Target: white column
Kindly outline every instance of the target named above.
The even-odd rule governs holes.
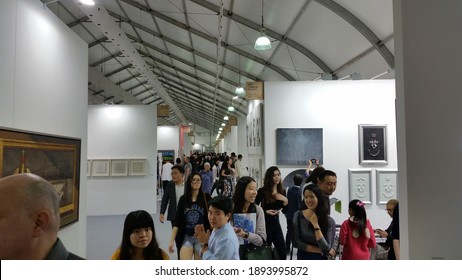
[[[462,26],[461,10],[462,6],[460,0],[445,0],[441,1],[425,0],[394,0],[395,56],[396,64],[398,157],[400,200],[402,259],[430,259],[434,258],[461,259],[462,255],[460,236],[462,225],[459,216],[462,211],[462,184],[459,175],[462,169],[462,102],[460,68],[462,62],[460,30]]]

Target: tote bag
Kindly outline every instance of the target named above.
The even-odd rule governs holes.
[[[247,255],[247,259],[250,260],[275,260],[279,259],[278,256],[277,252],[275,252],[275,250],[272,246],[267,244],[263,244],[262,246],[253,246],[248,248]]]

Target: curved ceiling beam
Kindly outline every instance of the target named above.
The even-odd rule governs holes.
[[[160,82],[148,68],[146,62],[140,55],[123,31],[113,20],[104,7],[100,5],[90,6],[80,5],[80,10],[87,15],[102,33],[107,35],[110,39],[124,55],[125,59],[135,66],[138,70],[137,72],[142,73],[143,78],[154,88],[158,96],[162,97],[164,101],[168,103],[174,112],[183,122],[188,123],[182,112],[177,107],[165,90]]]
[[[218,40],[214,37],[207,34],[191,27],[183,23],[178,21],[152,9],[132,0],[121,0],[121,2],[124,2],[139,9],[151,14],[152,15],[172,24],[178,27],[194,34],[198,36],[215,44],[218,44]],[[253,60],[258,63],[263,65],[271,69],[287,79],[289,81],[295,81],[295,79],[288,73],[281,68],[272,64],[269,62],[245,52],[246,53],[245,57]],[[233,51],[237,48],[231,48],[227,43],[222,42],[221,46],[225,47]]]
[[[384,42],[373,32],[358,18],[346,9],[337,3],[332,0],[314,0],[330,10],[335,13],[349,23],[365,37],[377,50],[392,69],[394,69],[394,57],[390,50],[386,47]]]
[[[137,38],[131,35],[127,34],[127,37],[135,42],[141,43],[145,46],[155,51],[171,58],[176,61],[184,64],[190,67],[200,71],[213,77],[217,74],[213,72],[206,69],[205,68],[188,61],[180,57],[156,47],[153,45],[146,42],[141,41]],[[233,86],[237,86],[237,83],[228,79],[224,77],[220,77],[222,81],[223,81]],[[138,51],[141,53],[145,54],[147,54],[142,52]]]
[[[139,53],[143,56],[151,59],[157,63],[164,65],[168,68],[173,69],[192,78],[196,80],[204,83],[214,88],[214,84],[187,71],[177,67],[164,61],[152,56],[148,53],[138,50]],[[90,67],[95,67],[102,63],[107,62],[116,57],[122,54],[118,51],[117,53],[108,55],[108,56],[98,61],[91,64]],[[141,76],[141,74],[137,73],[115,84],[119,85],[130,80],[135,78]],[[230,97],[235,96],[235,93],[222,87],[219,87],[219,90],[230,95]],[[132,63],[122,67],[116,70],[127,69],[132,67]],[[153,68],[157,68],[157,66],[149,62],[146,63]],[[204,73],[210,75],[212,75],[211,71],[205,70]],[[173,74],[169,72],[169,74],[178,78],[179,79],[183,79],[178,76]],[[110,72],[109,74],[105,74],[106,77],[108,77],[114,72]],[[196,83],[190,83],[195,85],[198,87],[200,86]],[[202,71],[202,68],[198,68],[198,70]],[[163,72],[168,70],[162,69]],[[188,66],[194,67],[192,64]]]
[[[194,88],[182,85],[172,79],[165,77],[164,78],[168,86],[177,90],[176,92],[187,91],[188,91],[189,96],[190,95],[196,99],[203,101],[206,101],[195,93],[196,91]],[[223,110],[219,113],[225,114],[227,111],[227,106],[221,104],[226,104],[221,101],[216,106]],[[241,111],[236,109],[235,113],[237,113],[241,116],[246,116],[246,114],[245,113]],[[212,98],[212,95],[207,97]]]
[[[205,83],[210,85],[214,87],[214,84],[204,79],[194,75],[185,70],[170,64],[164,61],[154,57],[142,51],[141,50],[141,54],[152,59],[153,60],[157,63],[164,65],[169,68],[174,69],[179,72],[186,75]],[[235,93],[229,90],[219,87],[220,91],[227,93],[232,97],[236,94]],[[156,68],[158,66],[156,66],[149,62],[146,63],[152,67]],[[164,71],[164,69],[161,70]]]
[[[130,25],[135,28],[145,31],[147,33],[159,38],[180,48],[190,52],[213,63],[216,63],[216,58],[212,57],[208,55],[198,51],[175,40],[164,35],[154,31],[140,24],[134,22],[113,12],[108,11],[110,15],[116,18],[120,21],[124,22]],[[225,63],[224,61],[220,61],[220,65],[229,70],[236,73],[246,77],[256,82],[258,79],[257,77],[252,75],[249,73],[234,67],[230,65]],[[103,38],[95,42],[92,42],[89,46],[104,42],[109,42]],[[126,35],[133,39],[146,46],[145,42],[140,40],[133,36]],[[266,63],[262,60],[262,65]],[[237,86],[237,82],[236,84],[233,86]],[[165,55],[170,55],[169,53]]]
[[[183,91],[188,90],[190,95],[191,93],[194,97],[194,93],[198,91],[197,90],[191,87],[185,85],[179,84],[179,82],[171,78],[165,76],[161,77],[164,79],[166,84],[171,87],[174,87],[178,89],[182,88]],[[202,88],[202,91],[210,93],[212,95],[208,95],[208,96],[204,93],[205,98],[213,98],[213,91],[208,89]],[[246,116],[246,113],[242,111],[237,108],[236,111],[239,115],[244,116]],[[227,111],[227,107],[223,105],[224,106],[221,106],[222,111],[219,113],[226,113]],[[222,104],[226,104],[226,101],[221,100],[217,103]],[[220,104],[216,106],[220,107]]]
[[[284,43],[297,50],[303,54],[316,64],[323,72],[328,73],[332,73],[332,70],[322,60],[309,50],[301,45],[295,41],[266,27],[265,27],[267,35]],[[224,10],[224,16],[225,16],[243,25],[260,32],[261,24],[257,23],[251,21],[228,10]],[[195,3],[210,10],[218,13],[220,7],[213,4],[203,0],[189,0]]]

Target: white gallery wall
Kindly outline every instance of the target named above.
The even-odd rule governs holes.
[[[378,81],[328,81],[306,82],[265,82],[264,119],[264,145],[265,165],[262,175],[267,168],[276,164],[276,128],[323,128],[323,148],[324,168],[335,171],[338,177],[337,189],[333,196],[342,200],[342,214],[332,211],[332,216],[338,224],[343,222],[348,216],[347,211],[349,199],[348,169],[397,169],[397,157],[395,113],[395,84],[393,80],[382,80]],[[388,164],[374,166],[370,165],[364,166],[359,165],[358,124],[386,124],[388,133]],[[365,206],[373,227],[387,228],[391,221],[385,210],[385,205],[376,205],[375,170],[372,174],[372,205]],[[293,170],[305,168],[307,166],[279,166],[283,178]]]
[[[80,170],[86,170],[87,140],[87,113],[88,51],[87,44],[83,41],[48,10],[44,8],[42,2],[31,0],[2,0],[0,4],[0,33],[3,37],[0,41],[0,126],[10,128],[81,139],[81,157]],[[59,236],[69,250],[83,257],[86,253],[86,210],[87,180],[85,172],[80,173],[80,205],[78,222],[60,230]]]
[[[92,176],[88,177],[87,215],[125,215],[134,210],[145,210],[151,213],[156,213],[156,193],[157,137],[157,107],[148,105],[96,105],[88,107],[88,159],[146,159],[147,176],[124,176],[116,177],[110,176],[98,177]]]
[[[222,152],[226,152],[228,156],[229,155],[233,152],[235,152],[237,155],[238,145],[238,131],[237,126],[231,126],[231,132],[227,133],[224,137],[223,142],[224,140],[224,151]]]
[[[179,145],[180,138],[179,137],[179,126],[158,126],[157,129],[157,149],[160,150],[174,150],[175,152],[175,157],[179,157],[178,152],[180,148]]]

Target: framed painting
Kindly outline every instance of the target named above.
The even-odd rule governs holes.
[[[387,125],[373,125],[359,124],[359,164],[363,165],[366,164],[387,164]]]
[[[372,204],[371,186],[372,174],[372,169],[349,169],[349,189],[350,201],[354,199],[360,200],[366,204]]]
[[[112,159],[111,162],[110,175],[113,176],[128,176],[128,160],[126,159]]]
[[[130,176],[145,176],[146,174],[146,159],[131,159],[129,160],[130,164]]]
[[[96,177],[101,176],[109,176],[110,174],[110,161],[107,159],[93,159],[91,163],[91,172],[92,176]]]
[[[40,176],[48,181],[53,185],[60,196],[60,210],[61,222],[60,227],[64,227],[78,221],[79,217],[80,164],[81,156],[81,140],[74,138],[44,134],[34,132],[15,130],[0,127],[0,177],[21,173],[33,173]]]
[[[397,192],[398,184],[397,186],[398,175],[398,171],[395,169],[376,169],[377,204],[385,204],[391,199],[397,199]]]
[[[175,162],[175,154],[174,150],[158,150],[158,153],[161,154],[162,154],[162,159],[163,161],[167,161],[167,160],[174,164]]]
[[[306,166],[310,159],[318,159],[320,164],[323,164],[323,128],[278,128],[276,131],[276,165]]]

